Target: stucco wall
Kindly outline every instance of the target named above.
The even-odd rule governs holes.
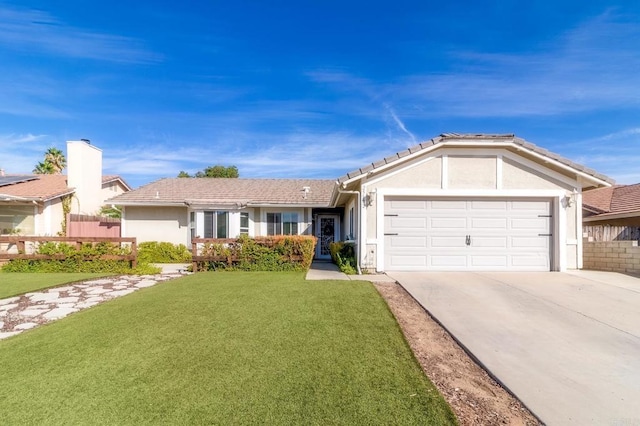
[[[549,176],[532,169],[507,158],[503,158],[502,165],[503,171],[502,188],[507,189],[555,189],[563,185]],[[565,189],[570,190],[571,188],[565,186]]]
[[[442,174],[442,161],[441,157],[435,157],[424,161],[417,161],[411,162],[402,167],[391,169],[381,177],[381,182],[376,186],[383,187],[427,188],[442,188],[441,180]]]
[[[484,189],[495,189],[497,180],[496,169],[496,157],[449,156],[447,160],[448,162],[448,188],[453,189],[465,189],[469,188]]]
[[[188,244],[188,237],[189,233],[188,222],[188,212],[186,207],[134,207],[130,206],[124,208],[122,231],[123,237],[136,237],[138,243],[146,241],[155,241],[170,242],[174,244]]]
[[[62,231],[62,223],[64,219],[64,215],[63,210],[62,203],[61,199],[55,199],[48,203],[45,203],[44,215],[43,216],[48,218],[49,223],[48,228],[45,228],[45,234],[55,236]]]

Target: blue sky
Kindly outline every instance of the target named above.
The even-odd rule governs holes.
[[[620,183],[640,183],[640,3],[636,1],[449,1],[287,1],[187,2],[138,0],[134,2],[38,1],[0,2],[0,166],[10,173],[30,172],[48,147],[65,148],[65,141],[87,138],[104,151],[104,174],[120,174],[134,187],[162,177],[176,176],[181,169],[192,173],[213,164],[236,165],[242,177],[296,177],[333,178],[445,132],[512,133],[610,176]]]

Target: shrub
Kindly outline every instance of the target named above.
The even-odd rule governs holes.
[[[337,242],[330,243],[329,248],[332,260],[339,268],[343,273],[350,274],[357,274],[357,266],[355,250],[355,246],[353,243]]]
[[[65,243],[48,242],[39,245],[36,254],[53,256],[60,255],[61,259],[14,259],[2,267],[3,272],[92,272],[122,274],[152,274],[160,272],[159,268],[155,268],[143,262],[135,268],[130,267],[129,261],[116,259],[105,259],[100,257],[111,255],[127,255],[131,253],[130,248],[106,242],[101,242],[94,245],[90,243],[83,244],[79,247]]]
[[[187,263],[191,262],[191,253],[184,244],[175,245],[168,242],[143,242],[138,245],[138,262],[145,263]]]
[[[230,243],[206,243],[200,254],[211,259],[205,262],[205,269],[217,269],[251,271],[295,271],[308,269],[312,262],[316,241],[316,237],[306,236],[276,236],[252,238],[243,235],[235,241]]]

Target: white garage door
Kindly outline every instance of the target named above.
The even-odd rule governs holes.
[[[552,232],[551,201],[546,199],[508,200],[487,200],[433,199],[399,197],[385,199],[384,248],[384,270],[492,270],[549,271],[553,237]]]

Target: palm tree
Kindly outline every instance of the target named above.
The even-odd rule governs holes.
[[[55,171],[51,163],[44,161],[46,162],[39,162],[35,167],[33,171],[34,174],[55,174]]]
[[[62,151],[56,148],[52,147],[46,151],[45,156],[45,163],[50,163],[54,171],[53,174],[61,174],[62,170],[66,167],[66,159]]]
[[[38,174],[61,174],[62,170],[66,167],[66,159],[62,151],[56,148],[50,147],[45,153],[43,162],[39,162],[34,168],[33,173]]]

